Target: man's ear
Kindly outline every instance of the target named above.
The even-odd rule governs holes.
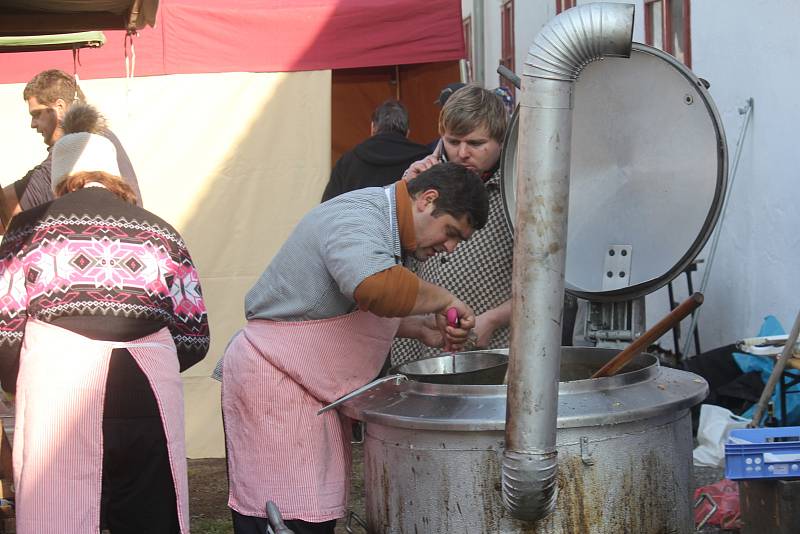
[[[432,205],[439,196],[439,192],[435,189],[429,189],[418,194],[415,199],[415,205],[419,211],[425,211],[429,205]]]
[[[56,110],[57,118],[59,123],[62,121],[69,107],[69,106],[62,98],[57,99],[52,107]]]

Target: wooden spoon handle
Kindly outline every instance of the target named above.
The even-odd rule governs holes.
[[[618,372],[632,359],[648,346],[654,342],[692,312],[703,303],[704,298],[701,293],[695,292],[677,307],[608,362],[599,370],[593,374],[592,378],[611,376]]]

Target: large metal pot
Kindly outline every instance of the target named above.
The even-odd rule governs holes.
[[[508,350],[503,351],[473,351],[457,353],[449,353],[410,362],[394,367],[389,373],[405,375],[408,379],[421,382],[445,384],[480,384],[497,385],[502,384],[508,367]]]
[[[661,367],[654,355],[641,355],[620,375],[598,379],[587,378],[617,352],[607,349],[564,347],[562,351],[562,380],[559,387],[557,435],[558,467],[558,500],[555,512],[536,524],[513,519],[501,503],[500,466],[504,444],[506,387],[502,385],[455,385],[390,381],[370,391],[370,395],[351,399],[341,408],[346,415],[366,422],[364,451],[367,524],[372,533],[608,533],[692,533],[693,525],[690,502],[691,436],[689,408],[703,399],[709,390],[704,380],[694,374]]]

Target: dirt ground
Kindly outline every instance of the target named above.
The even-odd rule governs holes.
[[[227,479],[224,459],[189,459],[188,466],[191,520],[191,530],[193,534],[232,534],[231,516],[226,504],[227,500]],[[363,456],[361,446],[353,445],[353,482],[351,486],[350,509],[354,511],[363,518],[363,480],[361,469]],[[346,534],[345,524],[346,519],[338,520],[336,534]],[[354,525],[353,532],[360,533],[364,531]]]

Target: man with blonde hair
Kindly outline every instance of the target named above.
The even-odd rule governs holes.
[[[403,175],[407,180],[444,161],[459,163],[482,177],[489,199],[489,215],[487,224],[468,241],[463,243],[451,254],[437,256],[424,263],[411,262],[411,267],[421,279],[444,286],[473,308],[477,315],[472,342],[473,348],[505,348],[509,343],[511,280],[513,237],[505,218],[501,191],[499,163],[503,140],[508,123],[508,116],[502,100],[492,92],[471,83],[456,91],[447,99],[440,113],[439,122],[440,141],[434,154],[414,163]],[[441,349],[427,347],[414,339],[398,339],[393,343],[391,361],[395,365],[437,354]]]

